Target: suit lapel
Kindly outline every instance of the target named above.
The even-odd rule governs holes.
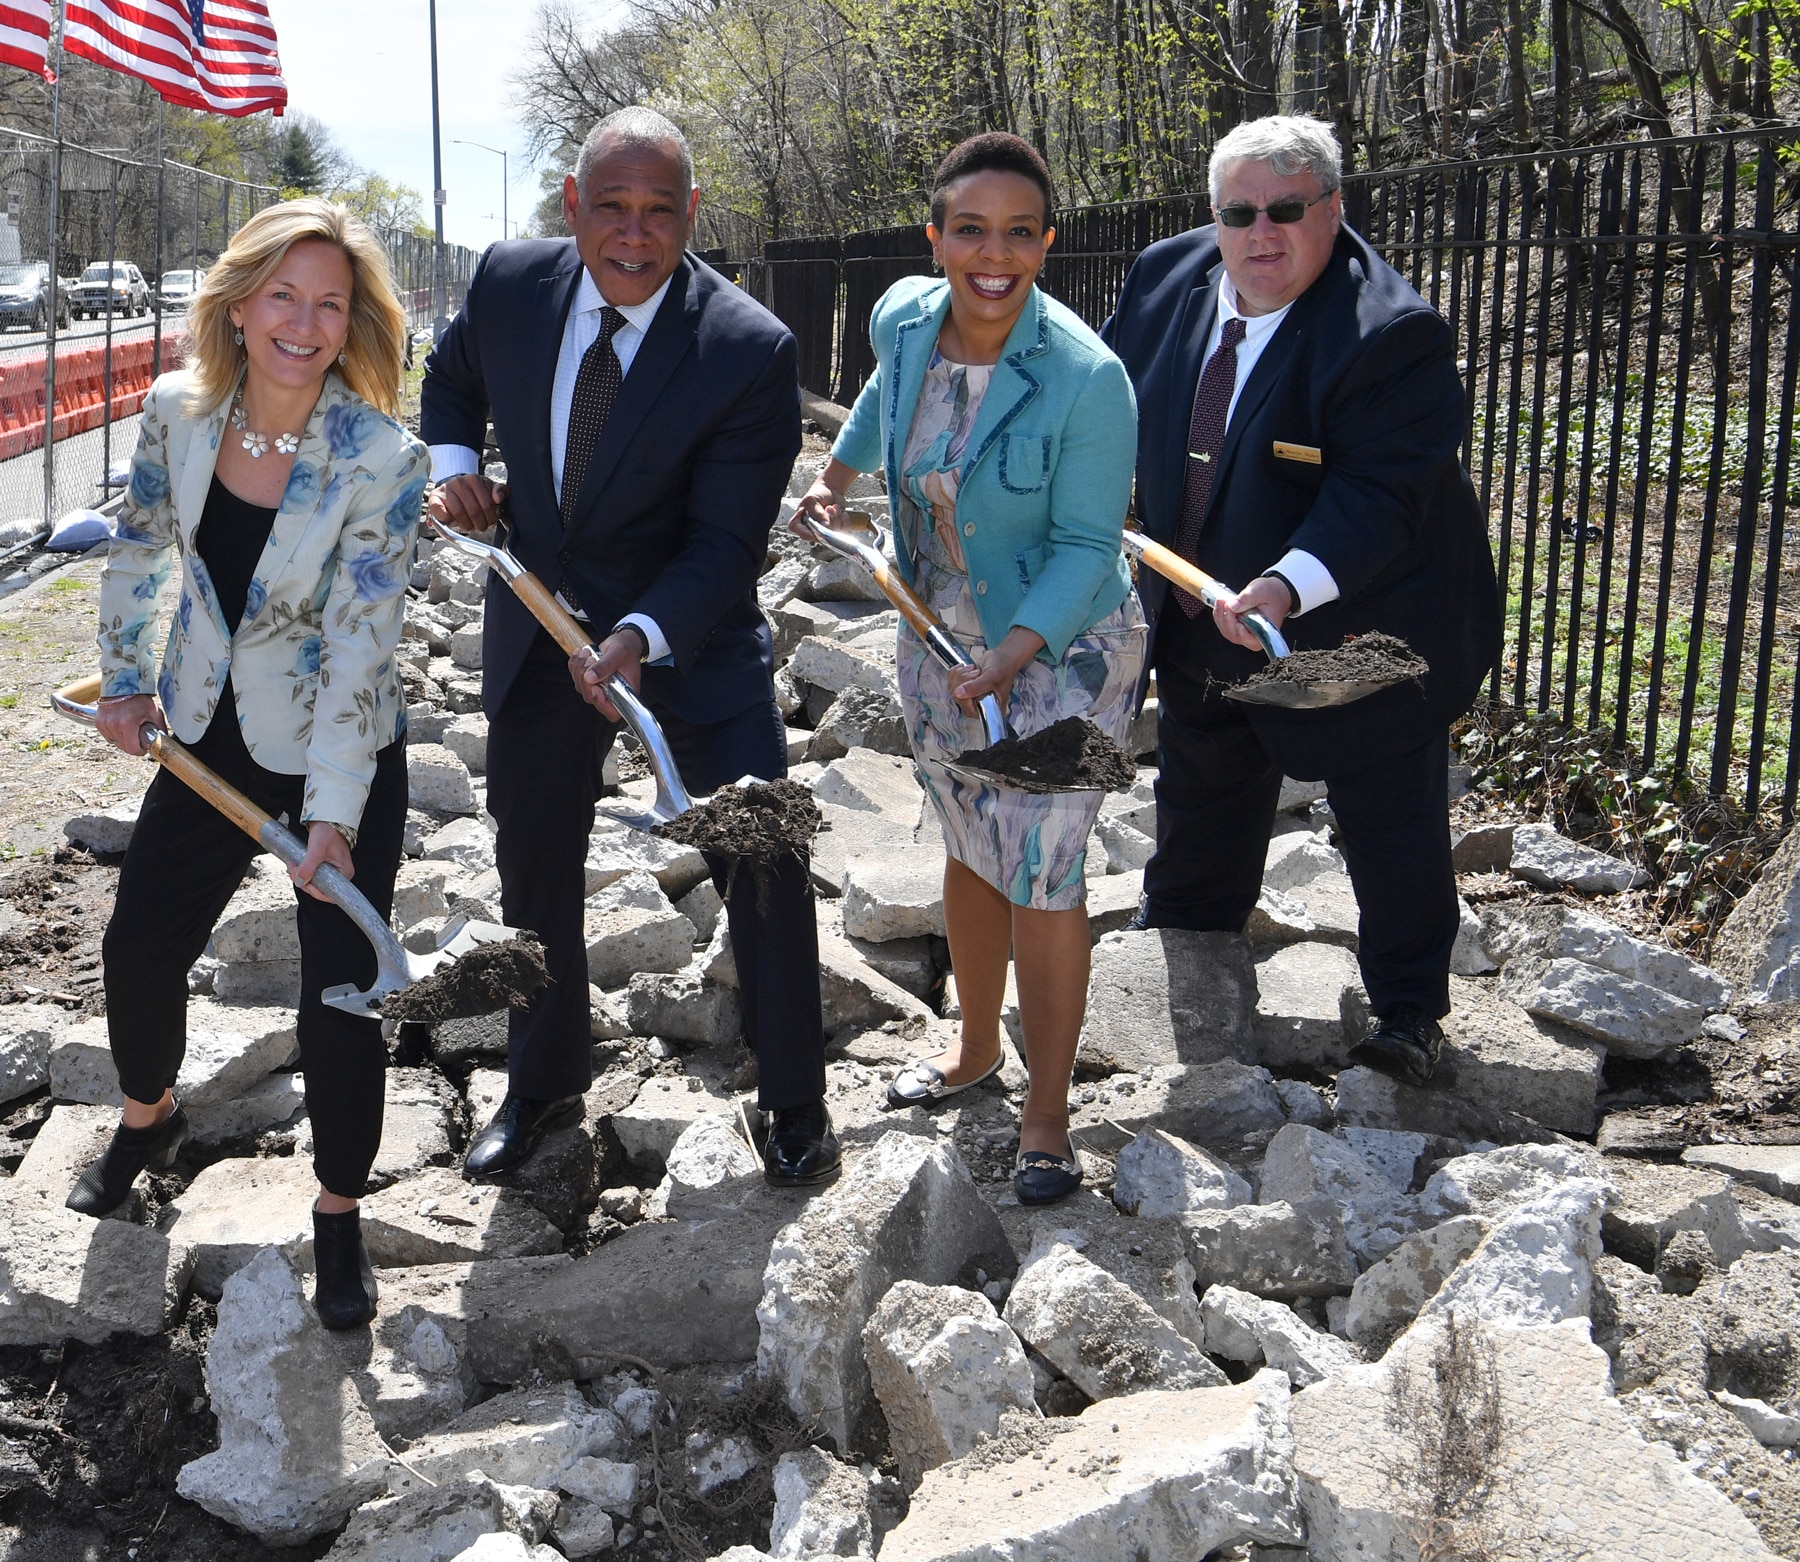
[[[584,266],[573,242],[558,268],[538,282],[538,303],[526,333],[530,339],[522,362],[532,367],[534,405],[528,426],[535,431],[535,445],[531,455],[553,500],[558,499],[551,439],[551,404],[557,364],[569,312]],[[541,367],[548,365],[550,372],[541,372]]]
[[[597,499],[673,373],[695,344],[699,311],[694,264],[685,256],[671,279],[671,284],[623,380],[615,402],[591,456],[579,490],[576,510],[567,530],[572,534],[590,523]]]
[[[224,433],[231,402],[229,398],[219,408],[199,419],[180,418],[171,425],[186,430],[186,445],[178,463],[179,481],[175,496],[176,520],[183,558],[200,565],[194,542],[216,469],[220,441]],[[201,584],[198,592],[222,643],[229,643],[230,633],[203,565],[197,570],[190,571]]]
[[[1209,270],[1206,282],[1189,292],[1176,333],[1169,395],[1165,400],[1162,414],[1166,420],[1164,456],[1168,526],[1159,533],[1165,542],[1172,542],[1178,528],[1186,479],[1188,441],[1194,399],[1217,312],[1217,279],[1222,273],[1222,263],[1217,263]],[[1159,531],[1153,524],[1147,529]]]
[[[888,376],[889,406],[887,419],[889,444],[887,454],[890,486],[897,488],[911,421],[900,422],[899,408],[916,406],[944,318],[950,310],[950,286],[945,282],[935,295],[920,297],[921,312],[897,326]]]
[[[1027,305],[1009,333],[1000,361],[978,413],[968,441],[968,450],[960,470],[959,482],[966,482],[972,471],[1019,413],[1037,396],[1042,384],[1027,367],[1027,362],[1047,351],[1047,312],[1041,292],[1034,286]],[[1000,379],[1002,369],[1010,369],[1022,385],[1008,403]]]

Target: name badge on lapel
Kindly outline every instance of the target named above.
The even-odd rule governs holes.
[[[1318,447],[1279,441],[1273,441],[1273,453],[1276,458],[1294,461],[1317,466],[1322,464],[1322,450]]]

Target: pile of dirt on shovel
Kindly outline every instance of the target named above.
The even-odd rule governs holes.
[[[1348,682],[1396,683],[1421,680],[1429,671],[1427,662],[1404,640],[1378,631],[1348,638],[1336,648],[1298,650],[1263,668],[1236,688],[1302,683],[1306,684]]]
[[[1007,778],[1050,789],[1124,791],[1137,780],[1135,762],[1097,726],[1078,717],[1067,717],[1027,737],[1002,740],[986,748],[965,750],[954,763],[994,775],[1003,785]]]
[[[543,947],[533,934],[524,933],[502,942],[482,944],[387,998],[382,1006],[384,1015],[399,1021],[417,1021],[433,1024],[487,1014],[511,1007],[522,1007],[549,981]]]
[[[822,816],[807,788],[786,778],[722,788],[712,797],[658,827],[655,832],[671,840],[740,861],[772,863],[786,856],[808,856],[812,839],[821,826]]]

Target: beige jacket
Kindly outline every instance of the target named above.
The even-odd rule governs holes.
[[[378,752],[404,731],[405,710],[396,655],[429,462],[425,447],[396,422],[376,411],[330,373],[307,424],[237,632],[229,635],[210,580],[193,544],[213,475],[228,409],[195,418],[183,410],[191,376],[180,371],[158,378],[145,400],[127,495],[101,582],[99,644],[105,696],[155,691],[175,736],[190,743],[207,728],[229,671],[240,725],[251,756],[268,771],[307,776],[302,823],[319,820],[358,825]],[[153,647],[157,597],[171,566],[171,548],[180,555],[183,587],[158,668]]]

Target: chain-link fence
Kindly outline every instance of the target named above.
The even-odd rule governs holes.
[[[136,413],[155,373],[179,362],[179,321],[199,277],[245,220],[276,198],[274,189],[235,181],[177,163],[143,163],[104,151],[61,145],[27,133],[0,129],[0,191],[7,217],[0,225],[0,526],[15,541],[73,509],[93,507],[112,493],[136,438]]]
[[[275,188],[235,180],[173,161],[139,162],[116,153],[58,144],[30,133],[0,129],[0,194],[6,214],[0,225],[0,565],[68,511],[95,507],[121,488],[135,442],[141,399],[157,373],[180,365],[186,307],[203,277],[243,222],[278,198]],[[433,241],[408,232],[384,234],[402,302],[413,330],[429,329],[440,306],[446,318],[459,308],[478,254],[460,246],[443,247],[441,306],[434,303]]]

